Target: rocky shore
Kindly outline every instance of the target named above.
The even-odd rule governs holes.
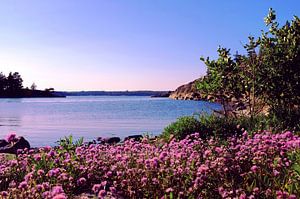
[[[207,100],[199,91],[196,87],[197,80],[198,81],[202,79],[197,79],[193,81],[178,87],[176,90],[171,92],[169,96],[169,98],[179,100]]]

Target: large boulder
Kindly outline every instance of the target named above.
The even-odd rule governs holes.
[[[6,140],[2,139],[1,141],[0,139],[0,147],[4,147],[8,145],[9,144]]]
[[[104,138],[100,137],[96,139],[98,140],[96,141],[98,141],[102,144],[115,144],[120,142],[122,140],[118,137],[112,137]]]
[[[29,143],[25,138],[21,136],[22,137],[17,138],[17,141],[12,143],[10,143],[4,146],[0,147],[0,153],[6,153],[17,154],[18,149],[19,150],[22,150],[26,148],[28,149],[30,148],[30,144]]]
[[[142,140],[143,136],[141,135],[132,135],[125,137],[124,141],[126,141],[132,139],[135,141],[139,141]]]

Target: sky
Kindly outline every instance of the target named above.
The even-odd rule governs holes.
[[[100,0],[9,0],[0,0],[0,70],[6,74],[11,71],[20,73],[24,81],[24,85],[29,87],[34,81],[38,89],[42,89],[52,87],[56,90],[65,91],[102,90],[172,90],[205,74],[207,67],[198,59],[202,56],[216,58],[218,45],[230,48],[234,54],[237,50],[242,53],[248,36],[259,36],[262,30],[266,30],[263,20],[271,6],[276,11],[278,20],[282,24],[287,20],[291,20],[294,15],[300,16],[300,0],[294,0],[225,0]]]

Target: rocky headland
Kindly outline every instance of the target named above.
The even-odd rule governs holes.
[[[201,95],[200,91],[196,88],[196,83],[202,79],[200,78],[193,81],[183,85],[179,86],[176,90],[171,92],[169,96],[169,98],[179,100],[207,100],[207,98],[202,95]]]

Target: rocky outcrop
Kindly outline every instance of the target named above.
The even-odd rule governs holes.
[[[29,149],[30,149],[30,145],[28,141],[23,137],[18,137],[15,142],[10,143],[5,141],[6,140],[1,140],[1,142],[0,153],[4,153],[17,154],[18,150],[22,150],[26,148]]]
[[[196,82],[201,80],[202,79],[197,79],[193,81],[183,85],[179,87],[174,91],[170,94],[169,98],[180,100],[205,100],[205,99],[197,89],[196,86]]]
[[[159,97],[169,97],[172,92],[173,91],[164,91],[166,92],[161,92],[157,94],[151,96],[152,98]]]
[[[142,135],[131,135],[126,137],[125,137],[124,141],[130,140],[133,139],[135,141],[141,141],[143,137]]]
[[[100,144],[116,144],[120,142],[122,140],[118,137],[110,137],[106,138],[98,137],[97,140]]]

